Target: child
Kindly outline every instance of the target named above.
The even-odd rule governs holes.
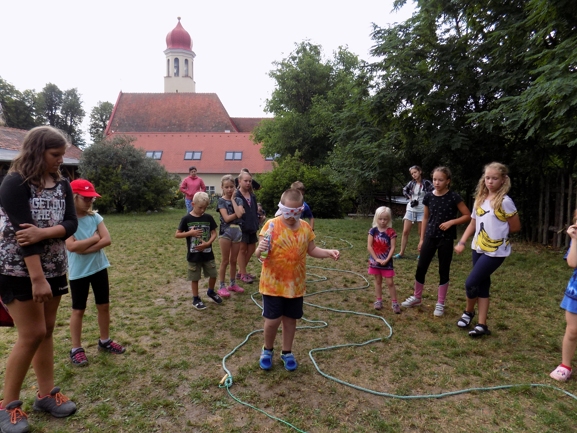
[[[110,265],[103,249],[111,244],[111,238],[101,216],[91,208],[95,198],[100,197],[90,181],[78,179],[71,182],[75,207],[78,218],[78,228],[74,235],[65,240],[68,251],[70,288],[72,299],[72,313],[70,321],[70,327],[72,346],[70,353],[70,358],[73,365],[78,366],[86,365],[88,361],[81,343],[82,322],[86,307],[90,285],[93,291],[98,314],[98,323],[100,334],[98,345],[98,350],[120,355],[125,352],[125,348],[109,338],[110,313],[109,308],[109,283],[107,269]]]
[[[393,279],[395,275],[393,267],[393,257],[397,235],[392,226],[392,213],[390,208],[382,206],[375,211],[372,228],[369,232],[368,237],[369,266],[368,273],[375,276],[375,284],[376,300],[374,304],[374,308],[379,311],[382,307],[382,281],[384,276],[392,302],[392,308],[395,314],[400,314],[401,310],[397,301],[396,288]]]
[[[7,175],[0,186],[0,294],[3,302],[8,308],[18,331],[17,339],[7,360],[4,375],[3,399],[0,403],[0,427],[3,433],[29,432],[27,416],[22,410],[22,402],[19,398],[23,382],[31,363],[37,378],[38,390],[32,409],[48,412],[56,417],[66,417],[76,412],[76,405],[60,392],[60,388],[54,386],[53,332],[61,296],[68,292],[66,273],[68,264],[64,240],[76,231],[78,222],[74,208],[73,195],[68,181],[62,178],[59,168],[69,143],[62,132],[50,126],[41,126],[32,129],[26,134],[20,151],[13,161]]]
[[[263,208],[261,203],[257,203],[257,215],[259,223],[259,229],[265,221],[266,219],[266,213]]]
[[[221,186],[223,194],[218,200],[217,209],[220,214],[220,222],[219,243],[221,251],[222,259],[219,270],[220,286],[217,292],[220,296],[226,298],[230,297],[230,291],[241,293],[245,290],[238,286],[236,282],[236,267],[238,254],[242,237],[242,217],[244,210],[242,199],[238,197],[233,197],[235,190],[234,179],[232,175],[224,175],[221,180]],[[227,289],[225,282],[225,273],[230,262],[230,285]]]
[[[507,193],[510,189],[511,183],[506,166],[496,162],[484,166],[484,173],[479,180],[476,191],[473,218],[463,234],[455,249],[458,254],[464,250],[466,240],[475,232],[471,247],[472,253],[473,267],[465,283],[467,300],[465,311],[456,325],[463,329],[468,327],[475,314],[475,304],[478,303],[479,309],[478,324],[468,333],[472,338],[490,334],[487,324],[487,317],[489,305],[489,291],[491,283],[491,274],[496,271],[511,252],[510,242],[508,237],[509,233],[520,231],[520,222],[516,207]]]
[[[259,228],[259,223],[256,197],[253,192],[252,181],[252,176],[248,171],[242,171],[238,178],[239,186],[235,196],[242,199],[245,212],[242,217],[242,238],[239,251],[238,259],[239,271],[237,274],[237,280],[239,279],[245,283],[252,284],[255,278],[255,276],[248,273],[247,268],[251,258],[255,251],[258,240],[257,232]]]
[[[566,310],[565,315],[567,325],[562,346],[562,362],[555,370],[550,373],[550,377],[556,380],[563,382],[567,381],[571,376],[572,372],[571,363],[577,347],[577,223],[577,209],[574,214],[574,218],[573,225],[566,230],[571,239],[570,247],[565,256],[568,265],[575,269],[566,289],[564,297],[560,307]]]
[[[260,258],[262,252],[270,250],[263,262],[259,291],[263,295],[264,342],[259,363],[261,369],[268,370],[272,369],[273,346],[278,329],[282,322],[282,351],[281,358],[287,371],[294,371],[297,367],[297,363],[291,351],[296,330],[296,321],[303,316],[303,297],[305,293],[306,267],[306,254],[316,258],[332,258],[338,261],[339,251],[318,248],[314,243],[315,235],[309,224],[300,219],[303,208],[303,196],[298,190],[290,189],[282,194],[279,206],[281,215],[266,222],[260,233],[260,241],[256,250],[256,256]],[[271,246],[264,237],[272,226]]]
[[[445,300],[449,285],[449,277],[453,251],[453,241],[456,237],[456,226],[470,221],[470,213],[459,194],[449,190],[451,179],[451,171],[446,167],[438,167],[433,170],[432,175],[434,189],[433,193],[427,193],[423,200],[424,208],[423,224],[424,228],[421,230],[418,248],[420,255],[415,277],[414,290],[414,295],[406,299],[401,305],[405,307],[421,306],[422,300],[422,293],[428,268],[435,254],[438,253],[440,282],[438,289],[438,297],[434,313],[434,317],[441,317],[444,313]],[[461,216],[457,218],[457,211],[461,212]]]
[[[212,250],[212,244],[216,237],[216,223],[211,215],[205,213],[210,201],[208,194],[204,192],[197,192],[193,198],[193,209],[190,213],[183,217],[175,234],[175,238],[186,238],[187,244],[188,281],[191,281],[191,286],[193,297],[193,307],[199,310],[203,310],[207,308],[199,296],[198,282],[201,278],[201,271],[204,271],[204,276],[209,278],[209,287],[206,295],[218,304],[223,303],[222,299],[214,290],[217,275],[214,254]]]
[[[309,219],[309,224],[314,232],[314,222],[315,220],[311,210],[309,206],[306,202],[303,201],[304,210],[303,211],[301,218],[305,219]],[[305,188],[304,184],[300,181],[296,181],[291,184],[291,188],[293,189],[297,189],[303,195],[303,199],[304,201]]]
[[[434,188],[432,182],[422,178],[422,171],[421,167],[415,165],[409,168],[412,179],[403,189],[403,194],[409,201],[406,208],[406,212],[403,219],[403,229],[400,252],[393,257],[399,259],[404,257],[405,252],[412,227],[416,221],[419,237],[422,229],[422,222],[424,214],[424,209],[423,200],[427,192],[432,192]]]

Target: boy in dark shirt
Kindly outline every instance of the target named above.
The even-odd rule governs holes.
[[[193,202],[194,206],[192,211],[181,219],[179,226],[175,234],[175,238],[186,238],[187,244],[188,277],[187,280],[191,282],[191,286],[193,297],[193,306],[200,311],[206,308],[199,296],[199,291],[198,282],[201,278],[201,274],[204,269],[204,276],[209,278],[209,288],[206,295],[218,304],[222,304],[222,300],[218,294],[214,291],[217,275],[217,269],[214,254],[212,250],[212,243],[216,239],[217,235],[216,229],[217,225],[213,217],[205,212],[211,200],[206,192],[197,192],[193,198]]]

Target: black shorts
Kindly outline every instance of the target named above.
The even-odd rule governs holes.
[[[87,302],[90,287],[91,285],[94,294],[95,304],[98,305],[109,304],[109,282],[107,270],[106,268],[91,275],[75,280],[70,280],[70,289],[72,300],[72,309],[77,310],[85,310]]]
[[[242,232],[242,238],[241,242],[244,243],[251,245],[249,244],[256,244],[258,241],[258,237],[256,233],[257,232],[251,233]]]
[[[303,303],[304,299],[303,297],[293,298],[288,298],[275,296],[263,295],[263,311],[262,316],[268,319],[274,320],[282,316],[285,316],[294,319],[300,319],[303,315]]]
[[[26,301],[33,299],[32,290],[32,283],[30,277],[18,277],[0,274],[0,295],[4,304],[10,304],[13,300]],[[60,296],[68,293],[68,282],[65,274],[57,277],[47,278],[47,281],[51,288],[53,296],[54,297]]]

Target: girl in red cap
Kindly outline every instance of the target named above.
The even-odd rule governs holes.
[[[95,199],[101,196],[96,192],[92,183],[83,179],[78,179],[71,182],[72,189],[74,196],[74,203],[78,217],[78,230],[66,240],[69,262],[69,277],[72,300],[72,313],[70,323],[72,346],[70,353],[70,358],[73,365],[78,366],[86,365],[88,361],[81,343],[82,322],[91,285],[98,313],[98,321],[100,336],[98,343],[98,350],[120,355],[125,352],[125,348],[112,340],[109,336],[110,315],[109,310],[109,283],[107,269],[110,265],[103,249],[111,244],[111,238],[101,216],[93,210],[92,206]]]

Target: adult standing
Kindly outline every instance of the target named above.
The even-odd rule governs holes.
[[[422,222],[424,214],[424,209],[423,200],[426,194],[434,190],[432,182],[422,178],[422,170],[420,166],[415,165],[409,168],[412,179],[403,189],[403,194],[409,201],[406,208],[406,213],[403,219],[403,229],[400,252],[393,257],[396,259],[400,259],[404,257],[405,252],[412,227],[416,221],[418,228],[418,235],[420,236],[422,228]]]
[[[245,212],[242,217],[243,222],[242,227],[242,240],[240,244],[240,248],[238,257],[239,275],[236,276],[246,283],[252,283],[255,277],[247,273],[247,266],[252,256],[255,251],[258,240],[257,232],[259,228],[258,208],[256,198],[252,191],[252,177],[250,173],[242,171],[238,178],[239,188],[236,193],[236,196],[242,199]]]
[[[192,212],[193,206],[193,202],[192,202],[194,195],[198,192],[206,192],[206,187],[202,178],[197,176],[197,169],[194,165],[189,168],[189,175],[182,182],[180,186],[180,190],[185,196],[185,203],[188,213]]]

